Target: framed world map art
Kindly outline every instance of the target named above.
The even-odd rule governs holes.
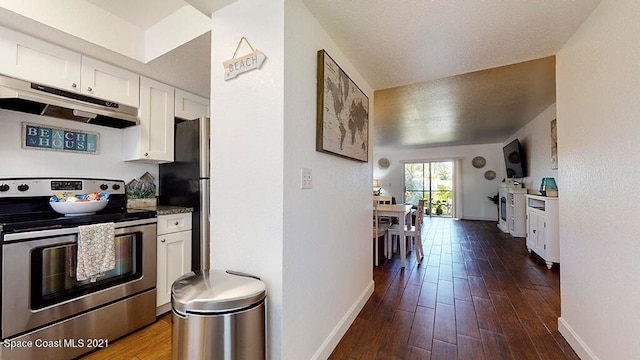
[[[368,123],[369,103],[368,98],[349,77],[324,50],[318,50],[317,114],[316,150],[354,160],[368,163]]]

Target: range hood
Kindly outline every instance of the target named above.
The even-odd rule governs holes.
[[[109,127],[123,128],[139,125],[138,110],[133,107],[95,98],[51,87],[0,75],[0,108],[39,115],[49,116]]]

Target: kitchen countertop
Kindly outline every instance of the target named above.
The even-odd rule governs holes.
[[[195,210],[191,207],[171,206],[164,205],[160,205],[156,207],[157,214],[158,216],[163,215],[167,215],[185,213],[189,213],[194,211]]]

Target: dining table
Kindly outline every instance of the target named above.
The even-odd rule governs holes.
[[[408,204],[399,204],[395,205],[383,204],[378,204],[377,209],[378,216],[392,217],[398,219],[398,224],[401,224],[400,237],[400,250],[399,248],[401,262],[401,266],[405,268],[406,252],[405,229],[408,228],[410,229],[412,225],[412,217],[410,216],[412,205]]]

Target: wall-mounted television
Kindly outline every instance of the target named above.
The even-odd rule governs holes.
[[[516,139],[511,142],[505,146],[503,148],[504,157],[506,169],[506,178],[522,178],[527,176],[527,169],[525,161],[525,157],[518,139]]]

